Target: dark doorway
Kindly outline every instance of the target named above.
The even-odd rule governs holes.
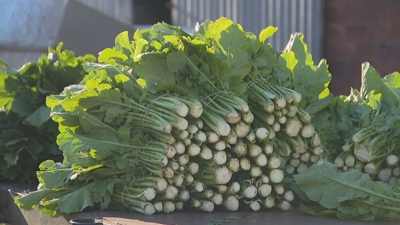
[[[133,24],[143,25],[154,24],[158,22],[165,22],[171,25],[171,0],[133,0]]]

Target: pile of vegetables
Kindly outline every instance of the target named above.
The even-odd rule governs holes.
[[[396,72],[383,77],[367,62],[362,64],[362,79],[360,91],[352,87],[349,96],[335,96],[329,95],[310,105],[308,109],[312,116],[312,123],[319,132],[323,145],[329,149],[329,155],[326,162],[314,165],[306,172],[294,176],[295,184],[305,193],[300,193],[305,201],[301,206],[303,211],[311,215],[327,217],[336,217],[342,219],[355,219],[368,221],[377,220],[383,220],[398,221],[400,217],[400,201],[399,176],[400,166],[398,158],[400,154],[400,120],[400,73]],[[319,204],[309,204],[310,200]]]
[[[80,82],[86,73],[83,69],[83,65],[87,62],[97,60],[94,56],[88,55],[81,57],[75,57],[74,53],[70,51],[62,51],[62,42],[54,50],[50,47],[47,55],[43,54],[36,62],[30,62],[23,65],[20,69],[16,70],[11,68],[5,63],[0,60],[0,66],[5,69],[0,71],[0,177],[0,181],[11,180],[15,180],[33,183],[37,181],[36,172],[40,163],[47,159],[62,160],[62,154],[57,145],[55,140],[58,133],[57,124],[50,119],[50,110],[45,103],[47,96],[51,94],[58,94],[68,85]]]
[[[362,84],[360,91],[352,88],[349,96],[334,96],[328,88],[331,77],[325,59],[315,65],[300,32],[292,34],[285,49],[279,55],[267,41],[276,31],[276,27],[266,27],[257,37],[225,17],[212,22],[208,20],[197,26],[191,35],[181,29],[161,22],[148,29],[135,31],[131,40],[127,31],[120,33],[115,40],[115,46],[101,51],[96,62],[89,62],[84,65],[84,77],[81,82],[65,86],[62,91],[47,96],[46,103],[52,120],[58,124],[57,144],[63,155],[63,161],[47,160],[42,162],[36,175],[40,183],[36,192],[16,197],[15,202],[20,208],[29,209],[37,207],[49,217],[78,212],[87,208],[118,209],[150,214],[158,212],[169,213],[177,210],[188,209],[209,212],[220,210],[235,211],[241,209],[256,211],[264,209],[290,210],[294,202],[300,202],[303,211],[312,215],[364,220],[399,220],[400,204],[398,149],[400,84],[399,73],[394,73],[382,78],[368,63],[363,64]]]
[[[324,145],[329,146],[331,157],[330,161],[334,162],[338,169],[345,171],[352,169],[358,170],[368,174],[374,179],[388,183],[393,186],[397,183],[397,179],[400,175],[400,166],[398,157],[400,154],[400,141],[399,137],[400,133],[400,95],[399,91],[400,85],[398,81],[400,74],[397,72],[387,75],[382,78],[378,72],[368,63],[362,64],[362,84],[360,90],[352,88],[349,96],[343,96],[331,97],[321,100],[330,104],[318,104],[326,106],[320,108],[318,112],[312,112],[314,125],[324,138],[330,136],[332,139],[323,139]],[[326,137],[324,133],[330,134]]]
[[[295,194],[283,185],[285,174],[303,173],[308,167],[323,158],[325,151],[314,128],[310,123],[311,117],[302,106],[319,100],[310,93],[306,98],[289,86],[314,88],[312,84],[297,81],[294,75],[298,71],[325,72],[321,87],[311,89],[317,96],[326,89],[330,76],[324,61],[317,67],[313,63],[300,34],[294,34],[284,54],[278,55],[266,41],[277,29],[271,26],[261,31],[259,37],[244,31],[242,27],[224,17],[214,22],[207,21],[197,27],[191,36],[181,29],[162,23],[157,24],[146,30],[136,30],[131,41],[126,31],[116,37],[114,48],[107,48],[99,54],[98,63],[87,63],[84,68],[88,73],[80,84],[67,86],[60,94],[47,97],[47,106],[51,108],[51,118],[59,124],[58,144],[63,153],[64,159],[62,164],[49,160],[42,163],[37,174],[40,184],[37,191],[15,200],[20,207],[28,209],[37,206],[47,215],[78,212],[87,207],[118,208],[150,214],[157,212],[171,212],[185,207],[210,212],[216,209],[233,211],[243,208],[255,211],[266,208],[290,209]]]

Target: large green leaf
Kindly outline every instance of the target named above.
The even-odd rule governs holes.
[[[50,119],[50,112],[51,110],[46,105],[42,105],[31,114],[27,117],[26,117],[25,121],[32,125],[36,127],[40,127],[41,126]]]
[[[148,54],[143,54],[138,57],[133,65],[134,73],[139,77],[145,80],[147,84],[153,86],[159,84],[168,83],[175,84],[175,77],[173,73],[169,70],[165,59],[163,59],[161,53],[150,53]]]
[[[123,153],[127,149],[134,149],[135,147],[125,144],[121,143],[117,131],[112,132],[107,129],[92,129],[90,133],[86,133],[85,135],[76,134],[70,131],[63,132],[58,135],[57,139],[57,143],[67,159],[70,160],[75,157],[79,156],[81,152],[89,152],[92,148],[96,153],[94,156],[96,159],[101,160],[106,158],[111,155],[118,153]]]
[[[381,90],[382,84],[381,77],[379,73],[367,62],[366,62],[362,64],[362,80],[360,89],[361,97],[366,100],[368,94],[373,91],[374,91],[376,95],[377,93],[381,93],[382,89]]]
[[[259,35],[259,38],[261,42],[265,42],[269,37],[273,36],[273,35],[278,29],[278,28],[273,26],[269,26],[264,29],[262,30],[261,31]]]
[[[370,196],[370,192],[373,190],[374,186],[369,175],[362,173],[357,170],[352,170],[345,173],[339,173],[334,165],[328,162],[325,162],[321,164],[311,166],[305,173],[294,175],[294,179],[299,186],[307,195],[311,200],[317,202],[327,209],[333,209],[339,207],[341,202],[358,198],[366,198]]]
[[[308,46],[303,42],[304,35],[300,33],[293,33],[287,45],[283,51],[283,57],[286,53],[293,52],[297,61],[298,61],[293,69],[292,74],[292,84],[289,86],[303,95],[303,99],[301,105],[302,107],[306,107],[310,104],[315,102],[322,98],[326,97],[329,93],[328,86],[331,80],[331,75],[328,69],[328,66],[326,60],[321,60],[317,66],[315,65],[311,55],[308,51]],[[295,62],[291,59],[287,64],[293,66],[291,62]]]
[[[219,56],[222,60],[228,60],[232,67],[231,77],[233,77],[245,74],[246,75],[248,74],[251,68],[249,50],[250,44],[242,27],[238,24],[234,24],[232,20],[222,17],[210,25],[206,35],[210,39],[214,40],[213,45],[215,51]]]
[[[73,175],[74,171],[71,169],[58,169],[60,170],[45,171],[41,171],[37,172],[38,179],[40,183],[42,183],[45,188],[51,190],[51,189],[55,189],[63,187],[67,184],[71,176]]]
[[[47,189],[41,189],[37,190],[21,197],[22,196],[17,196],[14,200],[15,204],[20,208],[27,210],[30,210],[34,208],[39,204],[41,200],[47,196],[51,191]]]

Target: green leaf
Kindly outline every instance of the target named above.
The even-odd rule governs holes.
[[[19,152],[17,151],[13,151],[15,152],[9,152],[4,154],[4,160],[10,165],[16,165],[19,158]]]
[[[265,42],[269,37],[273,36],[273,35],[278,29],[278,27],[270,26],[266,27],[265,29],[261,30],[260,35],[259,33],[259,38],[261,42]]]
[[[377,94],[382,92],[382,88],[381,90],[382,84],[381,77],[379,73],[367,62],[366,62],[362,64],[362,78],[360,91],[362,99],[366,99],[369,93],[373,91]]]
[[[320,112],[328,107],[334,103],[335,99],[332,93],[331,92],[328,96],[313,103],[309,105],[306,109],[307,112],[312,115],[316,114]],[[317,121],[314,122],[318,123]]]
[[[324,207],[328,209],[333,209],[339,207],[341,202],[358,198],[365,198],[369,196],[372,188],[369,175],[360,172],[356,170],[352,170],[345,173],[339,173],[334,165],[328,162],[325,162],[321,164],[315,164],[308,169],[305,173],[294,175],[294,179],[299,186],[307,195],[310,199],[319,203]]]
[[[19,208],[27,210],[30,210],[34,208],[39,204],[41,200],[47,196],[51,191],[47,189],[40,189],[23,196],[17,196],[14,200],[14,202]]]
[[[321,93],[324,93],[323,96],[327,96],[329,94],[327,89],[331,79],[331,75],[328,69],[328,66],[326,60],[321,60],[317,66],[315,65],[311,55],[308,51],[308,46],[303,42],[304,35],[300,33],[293,33],[291,36],[289,41],[282,54],[286,53],[293,52],[297,61],[298,61],[293,70],[291,79],[292,79],[290,87],[303,95],[302,102],[300,106],[304,108],[313,103],[319,100]],[[288,65],[294,65],[293,59],[289,59]]]
[[[188,62],[188,60],[186,56],[182,52],[178,51],[174,52],[172,52],[167,55],[166,61],[168,68],[169,71],[173,73],[178,71],[182,69],[187,66]]]
[[[55,189],[63,187],[67,184],[70,178],[74,173],[75,172],[71,169],[58,169],[60,170],[45,171],[41,171],[37,172],[37,176],[40,183],[42,183],[45,188],[48,189]]]
[[[131,43],[129,39],[129,35],[128,31],[124,31],[122,32],[116,36],[115,40],[115,44],[117,49],[122,50],[122,51],[126,56],[130,57],[131,55],[134,51],[132,47]]]
[[[382,95],[381,93],[375,94],[372,92],[368,95],[368,103],[367,103],[371,108],[373,110],[377,112],[379,112],[379,111],[381,107],[381,101]]]
[[[124,61],[128,59],[128,56],[127,56],[122,52],[115,49],[107,48],[103,50],[102,50],[99,55],[98,60],[99,62],[110,63],[114,63],[116,59],[118,59]]]
[[[0,67],[8,67],[8,66],[4,61],[0,60]]]
[[[140,55],[133,65],[133,67],[135,74],[146,81],[147,86],[160,84],[165,83],[175,83],[175,78],[174,74],[170,72],[167,65],[166,60],[161,58],[161,53],[152,53],[150,54],[144,54]]]
[[[206,35],[210,39],[214,40],[214,49],[217,55],[223,60],[228,60],[232,67],[231,75],[232,77],[245,74],[248,74],[251,68],[250,60],[250,56],[249,52],[250,44],[243,29],[240,25],[235,24],[230,20],[225,17],[220,18],[210,25]]]
[[[89,207],[94,206],[93,197],[93,190],[96,185],[99,182],[94,182],[83,186],[67,195],[63,196],[54,202],[58,204],[58,210],[62,213],[69,214],[73,213],[80,212],[86,208]]]
[[[87,152],[91,149],[95,149],[96,153],[95,157],[99,160],[105,159],[109,156],[118,152],[123,153],[126,149],[135,148],[131,146],[121,143],[118,136],[118,132],[110,132],[110,130],[100,129],[92,129],[90,133],[83,135],[76,134],[70,131],[60,133],[57,138],[57,143],[67,159],[79,156],[79,152]]]
[[[27,117],[26,116],[25,121],[32,125],[36,127],[40,127],[46,122],[50,119],[50,112],[51,110],[46,105],[42,105],[31,114]]]
[[[35,111],[35,106],[24,96],[20,96],[22,97],[15,97],[12,103],[12,111],[17,114],[20,116],[18,117],[25,117],[31,114]]]

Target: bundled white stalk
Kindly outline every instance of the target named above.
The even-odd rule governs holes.
[[[220,206],[222,210],[233,211],[237,211],[240,205],[239,202],[238,198],[234,195],[228,195],[224,197],[224,201],[223,202]]]
[[[232,171],[234,173],[238,172],[240,168],[240,163],[239,159],[230,157],[229,158],[226,163],[226,165],[230,171]]]
[[[203,106],[199,100],[186,96],[180,96],[178,97],[174,97],[178,100],[187,105],[189,109],[188,114],[194,118],[198,118],[202,115],[203,111]]]
[[[233,125],[232,124],[234,131],[235,129],[235,132],[237,136],[237,138],[243,138],[247,136],[249,134],[250,130],[250,125],[246,123],[243,121],[239,121],[239,122]]]
[[[272,186],[268,184],[264,184],[260,185],[257,189],[258,195],[262,196],[260,197],[265,197],[269,196],[272,192]]]
[[[273,208],[275,205],[275,195],[273,194],[268,195],[266,198],[263,199],[263,207],[267,209]]]
[[[240,138],[230,151],[236,156],[240,158],[241,157],[247,155],[247,145],[248,144],[244,143]]]
[[[220,136],[216,133],[212,131],[207,131],[209,132],[205,132],[206,138],[206,140],[207,138],[206,143],[215,143],[219,141],[220,140]],[[227,137],[229,137],[231,135],[232,131],[232,129],[230,133]]]
[[[292,205],[289,202],[285,201],[281,201],[277,203],[274,208],[284,211],[289,211],[292,209]]]
[[[216,133],[221,136],[228,136],[230,132],[231,129],[229,125],[222,117],[217,114],[216,114],[209,112],[208,113],[207,107],[203,112],[201,118],[204,122],[210,129]]]
[[[227,143],[231,145],[235,145],[237,143],[238,139],[238,137],[235,130],[233,129],[232,128],[228,136],[222,137],[220,138],[223,140]],[[219,141],[219,137],[218,139],[214,143],[218,141]]]
[[[237,194],[240,190],[241,187],[239,183],[240,182],[235,181],[231,182],[231,183],[227,185],[227,190],[222,194],[227,195],[232,195]]]
[[[213,158],[213,151],[207,146],[203,144],[201,147],[201,150],[198,156],[199,157],[203,160],[209,160]]]
[[[162,192],[157,193],[156,197],[155,198],[156,201],[168,201],[176,199],[176,198],[178,195],[179,191],[177,187],[173,185],[169,184],[166,189]]]
[[[241,170],[247,171],[251,169],[251,162],[249,158],[245,157],[241,157],[240,159],[239,157],[240,162],[240,166]]]
[[[238,196],[243,197],[250,199],[251,199],[257,196],[257,191],[258,191],[256,186],[252,184],[253,183],[249,180],[245,180],[241,182],[240,183],[240,191],[238,192]]]
[[[232,173],[227,167],[223,165],[221,166],[215,164],[215,163],[204,161],[206,162],[199,162],[200,164],[200,171],[196,174],[194,176],[195,180],[198,180],[202,182],[207,185],[213,185],[224,184],[228,183],[231,179],[232,175]]]

